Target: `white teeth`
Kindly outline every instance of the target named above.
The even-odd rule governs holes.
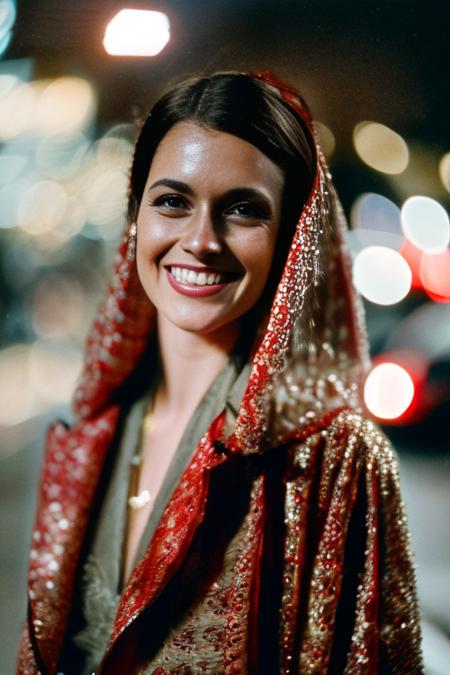
[[[226,282],[226,277],[219,273],[208,273],[202,272],[198,273],[193,270],[173,266],[169,269],[172,275],[178,282],[201,286],[218,284]]]

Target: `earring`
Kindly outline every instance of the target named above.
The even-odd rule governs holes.
[[[136,243],[137,225],[134,221],[130,226],[129,230],[127,247],[126,256],[127,260],[132,261],[135,257]]]

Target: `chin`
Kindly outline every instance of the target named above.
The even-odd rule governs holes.
[[[160,314],[164,321],[183,331],[205,336],[210,335],[234,326],[240,318],[240,314],[214,315],[212,316],[206,312],[192,311],[185,313],[161,311]]]
[[[209,321],[180,319],[165,317],[171,324],[180,330],[190,333],[201,335],[206,335],[214,333],[224,328],[232,322],[226,320],[222,322],[220,320],[214,321]]]

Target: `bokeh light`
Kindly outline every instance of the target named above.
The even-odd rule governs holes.
[[[0,381],[9,385],[0,387],[0,426],[10,426],[24,422],[35,414],[35,400],[34,393],[29,386],[28,373],[28,363],[29,345],[17,344],[0,351]]]
[[[16,19],[16,3],[12,0],[0,0],[0,56],[5,52],[10,42],[12,35],[12,29]]]
[[[323,123],[319,121],[314,121],[314,126],[317,132],[319,142],[323,152],[328,159],[333,155],[336,145],[336,141],[335,137],[333,133],[329,127]]]
[[[15,137],[29,130],[35,122],[36,96],[34,89],[30,84],[22,82],[13,76],[5,75],[2,83],[0,80],[0,90],[4,90],[0,98],[0,141],[4,141]]]
[[[450,192],[450,152],[448,152],[440,159],[438,170],[439,170],[439,174],[442,184],[447,191]]]
[[[399,250],[404,239],[401,229],[400,220],[400,210],[396,204],[389,199],[377,193],[363,193],[357,197],[352,206],[350,214],[350,223],[352,229],[346,232],[346,239],[354,259],[363,249],[372,246],[380,246]]]
[[[82,338],[85,330],[85,322],[84,318],[87,311],[82,286],[76,279],[67,277],[61,274],[51,274],[39,283],[34,292],[32,300],[32,325],[37,336],[42,339]]]
[[[426,302],[409,313],[397,323],[390,332],[385,343],[386,349],[397,351],[407,349],[421,354],[429,363],[440,360],[450,360],[450,305],[440,305],[433,302]]]
[[[353,264],[353,282],[360,293],[367,299],[377,304],[384,305],[394,304],[405,298],[411,287],[412,273],[405,259],[395,250],[381,246],[369,246],[357,254]]]
[[[0,100],[4,99],[12,90],[19,82],[19,78],[15,74],[9,73],[0,73]]]
[[[121,170],[126,176],[131,165],[133,150],[133,145],[128,139],[121,136],[119,130],[120,126],[126,127],[126,125],[120,125],[112,129],[95,143],[94,150],[95,156],[97,163],[105,169],[109,169],[113,168]]]
[[[10,154],[7,152],[0,152],[0,187],[14,183],[24,172],[28,165],[27,157],[16,154]]]
[[[87,80],[78,77],[64,76],[56,79],[45,86],[38,99],[37,112],[37,121],[38,127],[43,134],[66,134],[82,129],[91,119],[95,111],[95,96],[93,88]]]
[[[45,180],[36,182],[26,190],[19,204],[17,215],[17,224],[20,229],[31,235],[40,235],[51,231],[58,227],[61,222],[66,211],[67,201],[67,194],[64,188],[59,184],[54,181]]]
[[[103,169],[99,168],[91,175],[91,182],[87,184],[82,196],[86,205],[88,222],[95,226],[100,238],[108,240],[114,240],[119,236],[123,228],[126,209],[126,201],[128,185],[128,180],[123,171],[115,168]]]
[[[29,188],[29,182],[20,180],[18,180],[0,189],[0,229],[9,229],[15,227],[17,223],[17,212],[25,191]]]
[[[404,202],[401,211],[401,223],[404,234],[413,245],[426,253],[442,253],[447,247],[450,240],[450,228],[449,219],[446,211],[436,200],[423,196],[412,196]]]
[[[121,9],[108,24],[106,28],[103,42],[106,52],[111,55],[134,56],[155,56],[165,47],[170,38],[170,30],[169,19],[164,13],[156,11],[135,9]]]
[[[420,278],[420,265],[423,252],[412,244],[407,238],[403,238],[399,251],[410,267],[412,274],[412,288],[418,289],[422,289],[422,282]]]
[[[83,200],[75,196],[68,196],[66,203],[65,211],[58,224],[57,228],[52,231],[52,234],[55,239],[60,242],[66,242],[81,232],[87,220],[87,211],[86,206]]]
[[[35,160],[36,166],[40,173],[43,177],[56,179],[60,180],[69,178],[77,175],[84,169],[88,160],[90,145],[89,139],[82,132],[75,132],[68,134],[44,136],[37,141],[35,152]]]
[[[408,165],[409,155],[407,144],[400,135],[385,125],[374,122],[367,121],[357,124],[353,133],[353,140],[355,149],[360,158],[369,166],[381,172],[388,174],[398,174],[403,172]]]
[[[8,427],[20,424],[46,411],[50,406],[66,404],[70,401],[76,381],[80,373],[82,361],[81,351],[69,341],[53,341],[38,341],[32,345],[18,344],[0,351],[0,380],[9,384],[0,389],[0,426]]]
[[[444,252],[434,255],[424,253],[421,257],[419,274],[422,284],[425,290],[434,301],[447,303],[450,302],[450,250],[448,247]]]
[[[350,222],[353,229],[360,229],[375,230],[383,232],[389,232],[397,235],[401,233],[400,213],[400,209],[394,202],[382,195],[375,193],[363,193],[353,203],[350,215]]]
[[[82,363],[82,355],[81,350],[69,341],[49,340],[38,340],[30,346],[28,358],[28,371],[29,385],[34,392],[39,405],[43,409],[53,405],[58,405],[70,402],[76,383],[81,371]]]
[[[414,397],[414,383],[412,377],[404,368],[397,364],[387,362],[375,366],[370,372],[366,379],[364,387],[364,397],[365,403],[369,411],[378,418],[387,420],[399,418],[408,409],[412,402]]]

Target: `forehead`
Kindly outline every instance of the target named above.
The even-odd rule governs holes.
[[[191,184],[199,182],[208,185],[212,190],[215,186],[221,189],[237,185],[256,186],[279,190],[283,187],[284,178],[282,170],[258,148],[245,140],[231,134],[203,127],[193,122],[179,122],[172,127],[159,144],[150,167],[149,182],[162,177],[177,178]]]

